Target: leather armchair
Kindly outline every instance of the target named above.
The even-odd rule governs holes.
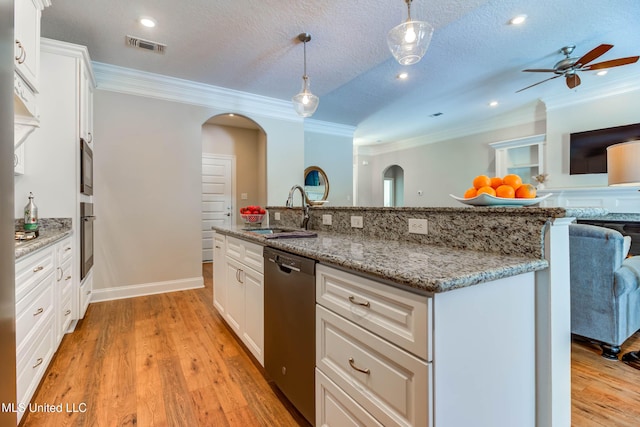
[[[571,224],[569,228],[570,246],[571,332],[598,342],[603,350],[603,357],[617,359],[621,344],[640,328],[640,256],[625,258],[628,246],[620,232],[607,228],[583,224]]]

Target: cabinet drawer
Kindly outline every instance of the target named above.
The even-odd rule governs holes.
[[[29,340],[29,345],[23,350],[18,352],[17,361],[17,402],[24,404],[29,402],[41,379],[54,353],[54,331],[52,326],[53,320],[53,313],[48,313],[46,319],[45,325],[40,329],[38,334],[31,340]]]
[[[80,304],[78,316],[79,318],[83,318],[90,303],[93,283],[92,276],[93,278],[93,274],[91,271],[88,276],[87,275],[82,283],[81,283],[79,291]]]
[[[252,268],[258,272],[263,274],[263,246],[243,240],[228,236],[226,237],[226,253],[228,257],[238,260],[246,266]]]
[[[356,325],[320,306],[316,306],[316,366],[365,409],[385,426],[430,426],[432,422],[431,365],[423,361]]]
[[[49,274],[48,278],[42,281],[28,294],[16,304],[16,345],[19,351],[25,344],[25,340],[37,330],[41,328],[46,319],[50,316],[53,311],[54,297],[54,276]]]
[[[71,237],[67,237],[60,242],[56,247],[57,253],[57,259],[61,264],[71,259],[72,255],[72,241]]]
[[[358,276],[320,264],[316,271],[316,298],[317,302],[370,331],[396,344],[423,359],[432,361],[432,298],[412,293],[395,287]]]
[[[368,426],[383,427],[383,425],[376,420],[342,390],[323,374],[320,370],[316,369],[315,379],[316,413],[316,426],[339,427],[355,427]]]
[[[42,280],[54,270],[54,253],[52,247],[49,247],[30,255],[16,263],[16,277],[15,281],[16,291],[16,301],[18,302],[35,287]]]

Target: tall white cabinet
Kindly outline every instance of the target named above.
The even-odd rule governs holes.
[[[64,318],[78,319],[83,317],[88,301],[85,295],[88,290],[85,281],[80,282],[80,202],[93,202],[93,196],[88,196],[80,193],[80,138],[92,137],[92,104],[95,82],[87,47],[42,38],[40,57],[42,72],[39,79],[40,90],[39,95],[40,125],[24,144],[25,165],[23,175],[15,176],[16,218],[22,217],[21,208],[26,203],[28,192],[33,192],[41,218],[72,218],[73,239],[70,272],[72,280],[65,292],[65,300],[71,313]],[[94,150],[95,141],[90,144]]]

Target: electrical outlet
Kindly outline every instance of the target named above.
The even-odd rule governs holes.
[[[356,228],[363,228],[363,217],[361,216],[351,216],[351,227]]]
[[[280,212],[275,212],[274,215],[274,220],[279,221],[281,219],[280,216]]]
[[[247,200],[248,198],[248,194],[246,193],[241,193],[241,200]]]
[[[325,225],[332,225],[332,215],[328,214],[323,214],[322,217],[322,224]]]
[[[419,219],[409,218],[408,223],[409,233],[428,235],[428,219]]]

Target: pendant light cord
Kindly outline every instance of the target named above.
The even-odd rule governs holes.
[[[405,0],[407,4],[408,8],[408,17],[407,22],[411,22],[411,18],[410,9],[412,1],[413,0]]]

